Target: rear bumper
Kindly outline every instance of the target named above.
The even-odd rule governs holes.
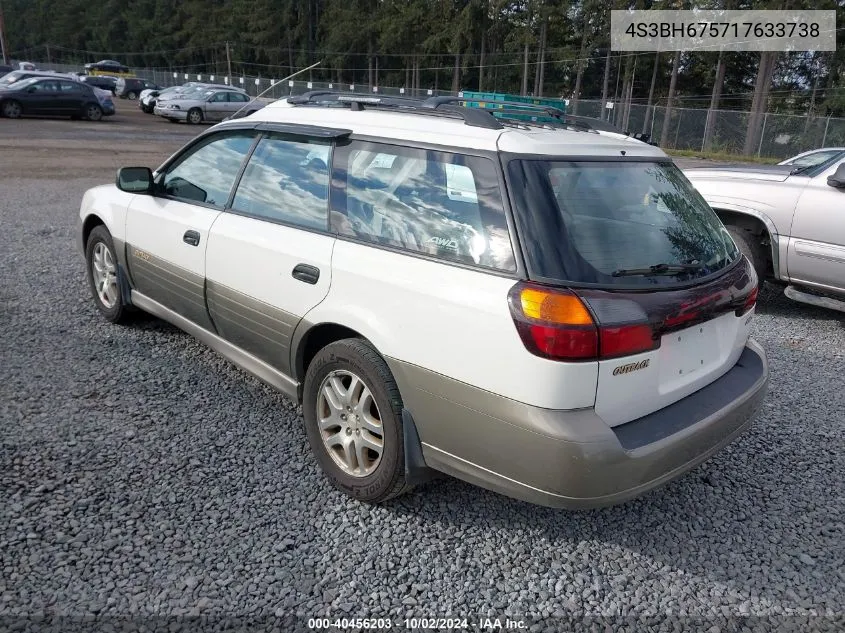
[[[515,498],[551,507],[582,508],[605,506],[620,503],[673,480],[713,455],[750,427],[751,421],[767,392],[768,368],[764,351],[751,340],[736,365],[721,378],[688,397],[648,416],[611,428],[592,410],[560,411],[541,409],[510,400],[444,378],[395,361],[390,361],[407,406],[414,418],[421,438],[426,465]]]

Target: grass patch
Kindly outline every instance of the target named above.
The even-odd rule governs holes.
[[[722,152],[704,152],[693,150],[680,150],[670,149],[664,151],[671,156],[706,159],[718,161],[726,161],[746,163],[773,164],[779,163],[782,159],[767,157],[747,156]]]

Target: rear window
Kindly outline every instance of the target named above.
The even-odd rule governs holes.
[[[676,166],[668,162],[623,162],[532,160],[512,160],[508,168],[522,242],[532,276],[558,282],[634,287],[677,284],[713,274],[735,261],[739,255],[735,245],[719,219]]]

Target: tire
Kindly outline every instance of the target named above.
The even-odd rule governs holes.
[[[14,119],[20,118],[22,112],[22,108],[21,104],[17,101],[13,100],[8,100],[3,102],[2,107],[2,115],[7,118]]]
[[[778,288],[767,282],[768,274],[768,262],[763,249],[755,235],[751,232],[732,225],[726,225],[727,230],[742,253],[750,262],[758,277],[758,301],[766,301],[778,294]]]
[[[85,118],[91,121],[100,121],[103,116],[103,110],[99,105],[95,104],[88,104],[85,109]]]
[[[112,238],[105,226],[101,225],[94,228],[90,233],[86,247],[86,276],[97,308],[107,321],[117,324],[126,322],[129,318],[131,310],[129,306],[124,303],[120,288],[117,267],[117,260]],[[98,272],[103,269],[107,274],[103,276]]]
[[[742,253],[750,262],[754,268],[761,283],[767,277],[767,261],[764,252],[752,233],[743,229],[733,226],[726,226],[727,230]]]
[[[126,98],[133,101],[137,99],[137,93],[133,91],[129,91],[126,96]]]
[[[306,433],[312,451],[325,475],[334,487],[357,500],[370,503],[382,502],[400,495],[409,489],[406,483],[402,417],[403,403],[396,383],[384,360],[369,343],[359,339],[344,339],[328,345],[319,351],[308,366],[303,389],[303,415]],[[379,438],[381,432],[381,451],[379,455],[368,447],[358,448]],[[358,389],[352,387],[354,377],[360,380]],[[331,406],[330,401],[342,406]],[[325,397],[328,391],[334,397]],[[346,453],[344,446],[350,446]]]
[[[188,111],[186,120],[188,123],[196,125],[202,122],[203,118],[202,111],[198,108],[193,108]]]

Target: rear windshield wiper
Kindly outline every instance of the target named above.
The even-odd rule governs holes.
[[[672,274],[703,269],[702,265],[697,263],[681,264],[672,264],[660,263],[645,268],[623,269],[619,269],[613,272],[612,276],[616,277],[641,275],[646,276],[666,274]]]

